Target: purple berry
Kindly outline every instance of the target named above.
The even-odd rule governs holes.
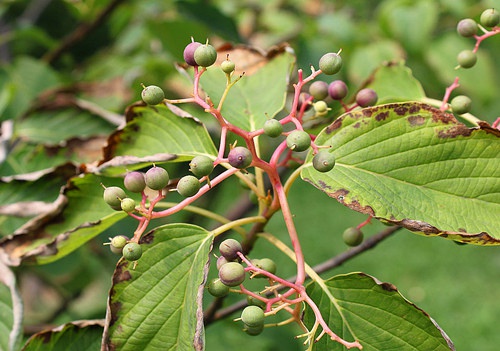
[[[251,151],[244,147],[235,147],[229,151],[228,157],[228,161],[231,166],[239,169],[243,169],[248,167],[251,164],[252,160],[252,156]]]
[[[194,53],[199,46],[204,45],[198,42],[190,42],[185,48],[183,54],[184,59],[187,64],[191,66],[197,66],[197,64],[194,58]]]
[[[135,193],[139,193],[143,191],[144,190],[146,185],[145,180],[144,173],[136,171],[134,171],[126,174],[124,178],[124,185],[126,189],[130,191]]]
[[[356,103],[361,107],[366,107],[375,105],[378,99],[378,97],[376,93],[373,89],[365,88],[366,89],[362,89],[357,93],[356,98]]]
[[[344,81],[338,80],[334,80],[336,81],[331,82],[328,87],[328,93],[331,98],[336,100],[340,100],[344,99],[347,95],[348,91],[348,88]]]
[[[242,252],[242,247],[241,245],[237,240],[233,239],[227,239],[223,241],[222,241],[220,245],[219,246],[219,251],[223,258],[224,257],[229,261],[233,261],[237,259],[238,257],[238,252]]]

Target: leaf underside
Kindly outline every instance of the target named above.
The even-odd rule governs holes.
[[[152,231],[142,238],[143,254],[134,270],[134,263],[128,262],[122,259],[118,264],[113,277],[113,285],[111,289],[108,308],[109,330],[105,331],[106,338],[105,343],[108,350],[202,350],[204,342],[201,309],[201,299],[208,260],[213,238],[205,229],[189,224],[168,224]]]
[[[452,116],[428,105],[416,102],[381,105],[344,114],[321,132],[315,141],[318,146],[331,146],[336,159],[334,170],[324,173],[317,172],[310,164],[301,173],[302,178],[348,207],[387,222],[400,225],[412,231],[427,235],[436,235],[459,241],[482,245],[500,245],[500,137],[500,132],[483,123],[477,128],[468,128]],[[310,153],[307,162],[313,157]]]
[[[316,302],[326,322],[335,333],[347,341],[358,340],[363,347],[363,351],[410,350],[454,350],[453,343],[440,327],[426,313],[404,298],[392,284],[379,282],[374,278],[362,273],[352,273],[336,276],[323,282],[311,282],[306,289],[310,297]],[[312,348],[316,351],[329,351],[344,350],[344,346],[324,335]],[[314,325],[315,317],[311,310],[308,306],[305,311],[304,322],[309,329]]]

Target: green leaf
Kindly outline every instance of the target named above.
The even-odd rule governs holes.
[[[108,141],[108,145],[104,151],[104,159],[101,163],[109,162],[109,169],[104,165],[99,171],[108,175],[124,173],[128,169],[132,169],[130,165],[139,161],[132,158],[130,162],[116,163],[111,162],[114,157],[137,157],[141,158],[150,157],[150,160],[141,165],[136,165],[139,167],[155,161],[155,155],[157,161],[186,161],[197,155],[205,155],[213,157],[217,156],[217,150],[204,125],[176,106],[168,106],[158,105],[153,107],[137,106],[132,106],[127,115],[127,123],[125,127],[111,135]]]
[[[404,298],[392,284],[382,283],[363,273],[352,273],[344,275],[339,275],[325,281],[310,283],[307,287],[307,293],[318,306],[327,324],[338,336],[348,341],[358,340],[363,347],[363,351],[410,350],[454,350],[453,343],[429,315]],[[346,349],[342,346],[325,335],[313,346],[313,350],[321,351],[326,350],[333,351]],[[316,320],[311,308],[305,307],[304,324],[310,329]]]
[[[439,235],[450,239],[484,245],[500,245],[500,157],[500,145],[499,132],[484,124],[476,128],[468,128],[459,122],[451,115],[427,105],[415,102],[383,105],[356,111],[343,115],[319,134],[315,144],[332,146],[337,160],[335,168],[328,173],[318,173],[310,164],[301,173],[304,179],[345,205],[355,210],[427,235]]]
[[[267,58],[249,49],[241,49],[229,53],[229,57],[236,63],[236,70],[245,70],[245,74],[230,90],[221,110],[222,114],[228,121],[241,128],[250,131],[260,128],[268,118],[272,118],[283,109],[285,101],[291,69],[295,61],[294,55],[290,52],[285,50],[267,62]],[[201,82],[203,89],[217,106],[226,87],[226,76],[217,65],[213,65],[202,75]],[[245,65],[245,56],[240,60],[233,56],[241,55],[242,51],[247,54],[247,58],[252,57],[256,62],[243,69],[240,65]],[[219,57],[227,54],[219,53]]]
[[[14,351],[18,349],[22,336],[22,330],[23,308],[21,297],[16,285],[16,279],[14,274],[10,268],[6,266],[0,258],[0,351]]]
[[[76,351],[95,351],[100,349],[103,327],[101,321],[80,321],[63,325],[57,328],[37,333],[32,336],[27,342],[21,351],[65,351],[69,350]]]
[[[169,224],[153,230],[142,238],[143,255],[136,263],[121,260],[118,264],[113,277],[113,284],[110,293],[107,319],[111,321],[106,333],[105,345],[111,349],[119,351],[130,350],[202,350],[204,342],[201,309],[201,299],[208,260],[213,238],[211,234],[203,228],[188,224]]]

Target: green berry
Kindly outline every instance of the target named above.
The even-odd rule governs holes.
[[[110,250],[115,254],[122,254],[123,247],[128,243],[129,238],[123,235],[119,235],[112,238],[110,244]]]
[[[477,61],[477,57],[476,53],[470,50],[462,50],[457,56],[457,61],[459,65],[463,68],[469,68],[473,67],[476,63]]]
[[[252,296],[249,295],[248,294],[246,299],[249,306],[256,306],[261,308],[265,308],[266,307],[266,303],[263,301]],[[259,292],[256,292],[256,294],[259,294]]]
[[[115,186],[110,186],[112,187],[106,187],[104,191],[103,198],[106,203],[111,207],[116,210],[121,210],[121,199],[125,198],[126,194],[123,189],[120,188]]]
[[[360,244],[363,240],[363,235],[362,231],[358,228],[354,227],[351,227],[346,229],[343,233],[343,239],[346,244],[350,246],[356,246]]]
[[[297,151],[298,152],[307,150],[310,146],[311,143],[311,139],[308,133],[304,131],[298,130],[294,130],[296,131],[293,131],[288,135],[286,139],[287,147],[293,151]]]
[[[199,180],[195,176],[189,175],[188,175],[181,178],[180,178],[177,184],[177,190],[179,194],[185,197],[189,197],[193,196],[198,193],[198,192],[200,188],[200,184]]]
[[[500,22],[500,15],[499,11],[493,8],[491,9],[484,10],[480,17],[480,23],[485,27],[493,27],[497,26]]]
[[[129,242],[124,246],[122,251],[123,255],[124,258],[129,261],[135,261],[139,259],[142,255],[142,247],[137,243],[133,242]]]
[[[156,167],[151,168],[146,172],[145,177],[145,182],[148,187],[153,190],[160,190],[164,188],[168,184],[169,180],[169,176],[168,172],[164,169],[160,167]]]
[[[474,36],[477,32],[478,27],[476,21],[470,18],[466,18],[468,19],[462,19],[457,25],[457,31],[460,36],[466,37],[470,37]]]
[[[348,90],[346,83],[341,80],[336,80],[332,82],[331,82],[328,87],[328,93],[331,98],[335,100],[341,100],[345,98],[347,96]]]
[[[336,53],[327,53],[320,58],[319,63],[319,69],[324,73],[327,75],[332,75],[336,73],[341,69],[342,65],[342,60],[341,56]]]
[[[373,89],[365,88],[366,89],[362,89],[357,93],[356,98],[356,103],[361,107],[366,107],[375,105],[378,99],[378,95],[377,94]]]
[[[214,64],[217,58],[217,52],[213,46],[208,44],[198,46],[194,52],[194,59],[198,66],[204,67],[208,67]]]
[[[197,64],[194,58],[194,54],[196,49],[201,46],[204,45],[198,42],[190,42],[185,48],[183,52],[183,56],[186,63],[191,66],[197,66]]]
[[[236,240],[234,239],[227,239],[223,241],[222,241],[219,246],[219,253],[229,261],[233,261],[237,259],[239,257],[237,253],[242,251],[242,247],[240,243]]]
[[[195,176],[200,177],[206,176],[208,175],[213,171],[214,167],[212,159],[206,156],[200,155],[202,156],[197,156],[193,158],[189,164],[190,168],[190,170]]]
[[[249,335],[254,336],[261,334],[264,328],[264,326],[263,324],[255,327],[247,326],[245,325],[244,331]]]
[[[240,263],[236,262],[228,262],[220,267],[219,272],[219,277],[222,283],[228,286],[232,287],[240,285],[245,279],[245,272],[244,268]]]
[[[314,97],[313,98],[317,100],[321,100],[325,99],[328,95],[328,83],[327,83],[323,81],[315,81],[310,85],[309,90],[309,94]]]
[[[130,198],[123,198],[121,202],[121,209],[125,212],[130,213],[134,211],[135,211],[135,207],[136,205],[135,200],[134,200]]]
[[[313,106],[315,110],[318,115],[325,115],[328,110],[328,106],[326,102],[321,100],[314,103]]]
[[[327,172],[334,168],[335,162],[335,157],[330,151],[326,150],[321,150],[313,157],[312,162],[313,166],[317,171],[322,172]]]
[[[151,105],[156,105],[160,103],[164,100],[165,96],[163,90],[159,87],[154,85],[150,85],[150,86],[145,87],[142,91],[141,95],[142,99],[146,104]]]
[[[467,96],[463,95],[459,95],[452,99],[450,103],[453,112],[459,115],[464,114],[470,112],[472,100]]]
[[[221,297],[225,296],[229,293],[229,289],[230,289],[227,285],[223,284],[219,278],[213,278],[207,285],[208,291],[212,296],[217,297]]]
[[[146,186],[144,174],[145,173],[134,171],[126,174],[124,178],[124,185],[126,189],[130,191],[135,193],[139,193],[143,191]]]
[[[283,127],[281,123],[278,120],[274,119],[269,119],[264,123],[263,127],[264,133],[268,136],[273,138],[277,137],[281,135],[283,131]]]
[[[235,69],[235,63],[232,61],[228,59],[227,59],[221,63],[221,68],[224,73],[228,74],[232,73]]]
[[[269,258],[261,258],[263,259],[252,260],[252,264],[257,267],[266,271],[272,274],[275,274],[277,269],[276,263],[271,259]],[[266,276],[264,275],[259,274],[255,276],[256,278],[263,277],[261,278],[266,278]]]
[[[243,323],[247,326],[252,327],[257,327],[263,325],[265,316],[264,311],[260,307],[251,305],[253,306],[248,306],[244,308],[241,315],[241,319]]]
[[[248,167],[252,162],[252,156],[251,151],[244,147],[239,146],[241,147],[235,147],[229,151],[228,156],[228,161],[231,166],[240,169],[244,169]]]

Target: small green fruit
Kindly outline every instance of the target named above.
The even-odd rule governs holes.
[[[264,123],[263,127],[264,133],[268,136],[273,138],[277,137],[281,135],[283,131],[283,127],[281,123],[278,120],[274,119],[269,119]]]
[[[130,191],[135,193],[139,193],[143,191],[144,190],[146,186],[145,182],[144,173],[136,171],[134,171],[126,174],[124,178],[124,185],[126,189]]]
[[[134,211],[135,211],[135,207],[136,205],[135,200],[134,200],[131,198],[123,198],[121,202],[121,209],[125,212],[130,213]]]
[[[229,151],[228,156],[228,161],[231,166],[240,169],[244,169],[248,167],[252,162],[252,156],[251,151],[244,147],[239,146],[241,147],[235,147]]]
[[[213,278],[207,285],[208,291],[212,296],[217,297],[221,297],[226,296],[229,292],[230,288],[226,285],[222,283],[222,281],[218,278]]]
[[[345,243],[349,246],[355,246],[360,245],[363,240],[363,234],[361,230],[355,227],[351,227],[346,229],[343,233],[343,239]]]
[[[469,68],[473,67],[476,63],[477,61],[477,57],[476,53],[471,50],[462,50],[457,56],[457,61],[459,65],[463,68]]]
[[[464,114],[470,112],[472,100],[467,96],[463,95],[459,95],[457,96],[451,100],[450,104],[453,111],[455,113],[459,115]]]
[[[213,46],[208,44],[198,46],[194,52],[194,59],[197,64],[202,67],[208,67],[214,64],[217,58],[217,52]]]
[[[480,23],[485,27],[493,27],[497,26],[500,22],[500,15],[499,11],[493,8],[483,11],[483,12],[480,17]]]
[[[117,254],[122,254],[123,247],[128,243],[129,238],[123,235],[119,235],[112,238],[110,244],[110,249],[112,253]]]
[[[169,180],[169,176],[168,172],[164,169],[160,167],[156,167],[151,168],[146,172],[145,177],[145,182],[148,187],[153,190],[160,190],[167,186]]]
[[[126,194],[124,190],[120,188],[115,186],[110,186],[112,187],[106,187],[104,191],[103,198],[106,203],[111,207],[116,210],[121,210],[121,199],[125,198]]]
[[[328,95],[328,83],[327,83],[323,81],[315,81],[310,85],[309,90],[309,94],[316,100],[321,100],[325,99]]]
[[[142,99],[146,104],[151,105],[156,105],[160,103],[164,100],[165,96],[163,91],[160,87],[153,85],[151,85],[144,88],[141,94]]]
[[[255,336],[261,334],[264,328],[264,326],[263,324],[255,327],[248,326],[246,324],[244,330],[248,335],[252,336]]]
[[[240,263],[236,262],[228,262],[220,267],[219,272],[219,277],[222,283],[228,286],[232,287],[240,285],[245,279],[245,272],[244,268]]]
[[[190,170],[195,176],[200,177],[206,176],[208,175],[213,171],[214,167],[212,159],[206,156],[201,155],[193,158],[189,164],[190,168]]]
[[[287,147],[293,151],[295,151],[299,152],[307,150],[310,146],[311,142],[311,139],[308,133],[304,131],[298,130],[294,130],[296,131],[293,131],[288,135],[286,139]]]
[[[137,243],[133,242],[129,242],[124,246],[122,251],[123,255],[124,258],[129,261],[135,261],[139,259],[142,255],[142,247]]]
[[[241,319],[243,323],[247,326],[252,327],[257,327],[263,325],[265,316],[264,312],[260,307],[251,305],[253,306],[248,306],[244,308],[241,315]]]
[[[313,157],[312,162],[313,166],[317,171],[322,172],[327,172],[334,168],[335,162],[335,157],[330,151],[326,150],[321,150]]]
[[[257,267],[266,271],[272,274],[275,274],[277,269],[276,263],[271,259],[269,258],[261,258],[263,259],[252,260],[252,264]],[[258,278],[266,278],[266,276],[264,275],[259,274],[254,277]]]
[[[313,106],[315,110],[318,115],[322,115],[326,114],[328,110],[328,106],[326,102],[322,100],[321,100],[314,103]]]
[[[188,175],[179,179],[177,186],[177,190],[179,194],[185,197],[189,197],[193,196],[198,193],[198,192],[200,188],[200,184],[199,180],[195,176],[189,175]]]
[[[232,61],[228,59],[225,59],[221,64],[221,68],[224,73],[228,74],[232,73],[235,69],[235,63]]]
[[[320,58],[319,63],[319,69],[324,73],[327,75],[332,75],[340,71],[340,70],[342,66],[342,60],[341,56],[336,53],[327,53]]]
[[[457,31],[460,36],[466,37],[470,37],[474,36],[477,32],[478,27],[476,21],[472,19],[468,18],[466,19],[462,19],[457,25]]]
[[[219,253],[229,261],[233,261],[237,259],[239,256],[238,257],[238,252],[242,252],[242,246],[237,240],[229,238],[221,242],[219,246]]]

